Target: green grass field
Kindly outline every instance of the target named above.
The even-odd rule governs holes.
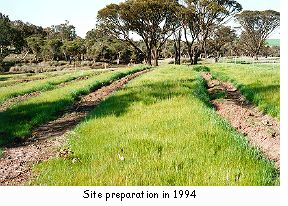
[[[62,75],[75,73],[81,71],[78,69],[74,70],[62,71],[57,71],[41,73],[31,73],[13,74],[0,74],[0,87],[10,86],[11,85],[15,85],[22,82],[20,81],[22,80],[28,80],[30,81],[40,79],[46,79],[50,77],[53,77]],[[86,72],[88,70],[81,70]]]
[[[64,147],[68,147],[74,152],[69,157],[65,158],[58,157],[38,165],[33,169],[39,176],[28,184],[35,185],[202,185],[227,185],[231,186],[238,185],[279,185],[279,175],[273,164],[265,159],[258,151],[249,147],[243,136],[239,134],[217,115],[209,103],[209,98],[206,92],[205,83],[200,77],[200,73],[187,66],[166,66],[155,70],[132,81],[123,89],[115,93],[95,108],[86,120],[70,133],[68,144]]]
[[[20,102],[7,109],[6,111],[0,113],[0,146],[7,144],[13,141],[18,138],[22,138],[30,134],[32,129],[36,126],[56,118],[64,109],[73,104],[76,98],[83,94],[86,94],[108,83],[112,80],[118,79],[128,74],[136,72],[148,67],[140,66],[139,67],[123,69],[100,74],[95,76],[91,76],[89,79],[71,83],[66,86],[59,88],[54,89],[50,91],[42,92],[41,96],[34,97],[22,102]],[[66,76],[61,78],[67,78]]]
[[[88,71],[79,71],[72,73],[64,74],[57,76],[41,80],[37,80],[25,83],[20,83],[18,84],[0,88],[0,103],[1,103],[10,98],[13,97],[37,91],[44,91],[51,90],[57,87],[57,85],[74,80],[77,78],[85,76],[89,76],[98,74],[101,72],[97,72],[90,70]]]
[[[280,120],[280,65],[264,64],[247,65],[231,64],[213,64],[207,65],[211,70],[214,76],[223,80],[230,81],[237,87],[248,100],[256,105],[262,111]]]

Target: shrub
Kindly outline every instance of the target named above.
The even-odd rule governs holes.
[[[194,66],[193,69],[194,70],[198,72],[210,72],[210,68],[209,68],[205,66]]]

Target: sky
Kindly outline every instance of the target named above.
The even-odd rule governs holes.
[[[84,38],[87,32],[95,27],[97,11],[104,7],[108,4],[113,3],[118,3],[124,0],[0,0],[0,12],[4,14],[9,15],[10,20],[21,20],[24,22],[28,22],[38,26],[47,27],[53,25],[57,25],[63,23],[67,20],[76,27],[76,34]],[[280,11],[280,0],[237,0],[242,6],[244,10],[263,10],[270,9]],[[278,29],[270,38],[280,38],[280,33]]]

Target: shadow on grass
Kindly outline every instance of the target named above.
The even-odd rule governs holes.
[[[124,93],[113,95],[109,97],[104,101],[99,104],[91,113],[87,119],[94,118],[104,118],[102,117],[113,115],[117,117],[124,115],[125,113],[129,111],[129,107],[133,104],[137,102],[141,102],[146,105],[151,105],[157,102],[161,101],[178,96],[183,95],[179,92],[171,92],[172,84],[166,84],[166,89],[161,89],[160,86],[162,86],[160,82],[156,84],[147,84],[143,86],[137,86],[129,89],[129,91],[125,91]]]
[[[0,77],[0,81],[6,81],[10,79],[12,77]]]
[[[200,79],[188,79],[186,80],[181,80],[161,81],[153,83],[144,83],[138,86],[136,85],[125,89],[121,92],[111,96],[97,106],[90,113],[86,119],[86,121],[92,118],[101,118],[107,116],[114,115],[118,117],[126,113],[131,105],[137,102],[141,102],[146,105],[151,105],[156,103],[162,101],[176,97],[193,95],[205,102],[209,107],[209,97],[207,101],[205,90],[206,91],[205,87]],[[6,146],[13,147],[18,145],[24,141],[30,136],[33,129],[52,120],[56,119],[62,115],[65,109],[73,104],[73,100],[69,101],[65,100],[48,103],[35,103],[15,106],[0,113],[0,146]],[[81,121],[74,123],[76,124],[81,122]]]
[[[263,108],[263,112],[271,115],[274,117],[278,117],[280,112],[279,110],[279,106],[273,104],[269,104],[269,102],[263,103],[261,96],[265,96],[265,93],[279,93],[279,97],[280,95],[280,85],[267,85],[267,86],[251,84],[252,85],[243,86],[245,85],[240,85],[239,88],[241,92],[246,98],[247,100],[257,106],[262,106]]]
[[[255,99],[255,95],[258,94],[260,94],[268,92],[280,92],[280,85],[269,85],[265,86],[261,85],[255,85],[251,84],[246,86],[242,85],[239,87],[241,91],[245,94],[248,100],[252,100]]]
[[[171,99],[175,97],[192,95],[196,97],[202,101],[206,106],[211,107],[209,100],[209,96],[207,96],[205,86],[200,79],[190,79],[186,80],[177,80],[166,82],[164,81],[153,83],[144,84],[139,86],[134,86],[130,87],[125,91],[109,97],[104,101],[99,104],[89,115],[86,119],[87,120],[98,118],[102,118],[108,116],[115,115],[113,116],[119,117],[123,115],[129,111],[129,107],[135,103],[140,102],[145,105],[151,105],[163,101]]]
[[[10,108],[5,111],[0,113],[0,146],[6,146],[12,143],[16,142],[20,142],[24,140],[31,132],[33,128],[56,118],[63,114],[64,109],[73,103],[72,101],[67,101],[64,100],[55,102],[47,103],[42,103],[21,105]]]
[[[130,71],[128,72],[120,73],[116,73],[109,78],[104,81],[96,82],[89,86],[89,91],[81,89],[75,93],[71,94],[66,94],[68,98],[64,97],[59,100],[49,103],[45,102],[33,103],[27,103],[16,105],[0,113],[0,146],[8,146],[20,145],[14,142],[22,142],[28,139],[29,136],[34,128],[50,121],[58,118],[68,106],[72,105],[75,100],[81,95],[87,94],[90,91],[94,91],[103,86],[109,84],[112,80],[116,80],[136,71]],[[74,124],[76,125],[79,121]]]

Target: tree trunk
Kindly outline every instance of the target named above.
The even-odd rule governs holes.
[[[187,48],[188,48],[188,52],[190,60],[191,65],[195,64],[194,63],[193,56],[193,49],[192,49],[195,39],[192,39],[192,40],[191,44],[188,39],[187,32],[187,31],[184,27],[184,34],[186,42]]]
[[[121,64],[120,63],[120,58],[121,52],[118,52],[117,59],[117,65]]]
[[[219,62],[220,54],[218,50],[215,58],[215,63],[218,63]]]
[[[174,42],[175,58],[175,63],[176,65],[180,65],[181,63],[181,31],[179,31],[176,35],[175,33]]]
[[[176,65],[180,65],[180,56],[177,44],[178,43],[174,42],[175,57],[175,61],[174,59]]]
[[[198,64],[198,58],[200,57],[201,53],[202,52],[197,51],[195,52],[194,53],[194,58],[193,63],[194,65]]]
[[[193,53],[191,48],[187,50],[189,51],[188,52],[190,60],[190,64],[193,65],[194,64]]]
[[[207,59],[208,57],[206,48],[206,44],[205,42],[203,48],[204,54],[204,58]]]
[[[0,59],[0,72],[4,72],[4,69],[2,65],[2,61]]]
[[[0,72],[4,72],[3,63],[3,61],[6,56],[3,55],[3,57],[0,53]]]
[[[152,66],[152,54],[151,49],[148,49],[147,47],[146,60],[146,64],[149,64],[147,65]]]
[[[159,66],[158,61],[158,59],[159,57],[157,48],[155,47],[153,50],[153,57],[154,63],[153,61],[153,66]]]
[[[258,51],[256,51],[254,57],[255,55],[255,60],[259,60],[259,57],[258,56],[260,52]]]

